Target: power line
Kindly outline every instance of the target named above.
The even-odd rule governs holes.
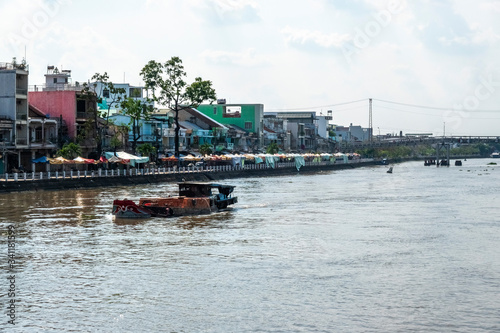
[[[319,106],[305,107],[297,108],[277,109],[271,109],[268,111],[298,111],[302,110],[315,109],[324,108],[333,107],[350,104],[356,103],[364,101],[368,101],[368,99],[362,99],[360,100],[352,101],[334,104]]]
[[[448,111],[450,110],[455,111],[461,111],[472,112],[470,111],[479,112],[499,112],[500,114],[500,110],[486,110],[482,109],[466,110],[457,110],[453,108],[449,108],[437,107],[428,106],[412,104],[397,102],[378,99],[373,99],[380,102],[382,102],[406,106],[418,108],[433,109],[433,110]]]
[[[433,117],[443,117],[442,115],[438,114],[433,114],[417,112],[393,108],[386,106],[379,106],[380,109],[385,109],[392,110],[404,113],[408,113],[422,115]],[[461,117],[461,116],[457,114],[456,116],[450,115],[451,118],[459,118],[459,117],[470,120],[500,120],[500,118],[496,117],[497,118],[483,117],[468,117],[470,116],[465,117]]]

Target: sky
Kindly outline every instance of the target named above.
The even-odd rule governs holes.
[[[142,85],[140,70],[151,60],[164,62],[175,56],[181,58],[190,84],[197,77],[212,81],[218,97],[232,104],[264,104],[264,111],[313,111],[325,115],[332,110],[334,124],[369,126],[369,99],[372,99],[372,123],[374,134],[398,133],[430,133],[434,135],[475,136],[500,136],[500,0],[425,0],[417,1],[395,0],[286,0],[143,0],[100,1],[52,0],[0,0],[0,62],[10,62],[14,56],[19,61],[26,57],[30,72],[29,85],[43,84],[48,65],[71,70],[73,81],[86,82],[95,74],[107,72],[112,82]]]

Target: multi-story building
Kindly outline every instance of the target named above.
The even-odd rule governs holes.
[[[353,125],[352,123],[348,126],[336,126],[334,130],[336,135],[336,138],[338,142],[348,143],[353,142],[359,142],[368,141],[370,138],[371,128],[364,128],[358,125]]]
[[[265,147],[274,142],[282,149],[289,150],[290,146],[291,133],[288,129],[288,123],[287,119],[283,118],[278,118],[275,113],[265,113],[263,121],[264,131],[264,138],[263,143]]]
[[[119,93],[113,93],[105,83],[101,82],[94,82],[89,84],[91,85],[91,90],[95,92],[97,97],[102,99],[98,106],[101,112],[105,114],[104,118],[119,113],[121,109],[121,102],[130,97],[149,105],[153,105],[153,102],[149,101],[147,97],[147,89],[141,86],[134,86],[127,83],[113,83],[113,87],[116,89],[123,89],[125,92],[121,94]]]
[[[61,123],[62,133],[61,141],[74,141],[78,139],[82,148],[84,155],[95,150],[98,145],[96,141],[99,124],[102,120],[98,118],[97,109],[97,102],[95,94],[91,93],[85,93],[81,84],[77,82],[73,84],[71,80],[71,70],[60,71],[53,66],[48,66],[45,76],[46,81],[44,85],[38,85],[30,86],[29,97],[30,104],[43,111],[52,118],[59,118]]]
[[[0,63],[0,140],[1,144],[0,173],[8,172],[14,169],[22,169],[36,172],[35,166],[30,160],[50,153],[57,148],[58,121],[28,102],[28,78],[29,74],[28,67],[24,61],[19,64],[14,60],[10,63]]]
[[[275,114],[278,119],[287,119],[287,129],[290,134],[290,149],[293,150],[315,149],[315,141],[317,130],[315,123],[316,113],[312,111],[308,111],[306,112],[275,112],[270,114]]]
[[[286,124],[289,146],[293,150],[315,150],[319,148],[328,149],[328,140],[329,136],[327,130],[328,124],[332,117],[330,113],[325,116],[321,114],[319,116],[313,111],[304,111],[302,112],[274,112],[266,113],[266,116],[273,116],[279,119],[286,120]]]
[[[0,117],[2,149],[2,171],[9,171],[10,168],[21,166],[21,151],[28,148],[28,67],[25,63],[17,64],[14,57],[12,63],[0,63]]]
[[[224,142],[228,131],[227,127],[194,108],[180,109],[178,114],[180,127],[179,136],[180,150],[198,149],[202,145],[206,143],[215,146],[221,142]],[[163,129],[162,136],[163,148],[167,151],[173,151],[175,143],[175,112],[168,109],[162,109],[152,115],[152,119],[163,121]]]
[[[227,148],[239,150],[255,150],[261,148],[263,144],[263,120],[264,108],[263,104],[226,104],[225,100],[221,99],[215,104],[202,104],[197,109],[204,114],[227,127],[228,127],[227,142]]]

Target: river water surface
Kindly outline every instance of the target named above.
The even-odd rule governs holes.
[[[424,167],[421,161],[394,165],[394,174],[387,174],[384,166],[292,176],[228,180],[222,183],[237,185],[235,192],[240,201],[230,210],[205,216],[135,220],[114,220],[110,212],[113,199],[158,196],[177,191],[174,184],[6,194],[0,195],[0,225],[4,236],[9,225],[16,227],[16,326],[7,323],[8,282],[0,283],[2,302],[0,329],[24,332],[500,332],[500,166],[487,165],[490,159],[465,160],[463,167]],[[2,278],[7,281],[7,238],[2,238]]]

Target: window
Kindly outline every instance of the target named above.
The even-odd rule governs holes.
[[[109,89],[104,89],[103,92],[103,97],[105,98],[109,98],[110,95],[108,94],[110,93]]]
[[[129,89],[129,93],[130,97],[135,98],[142,98],[142,89],[140,88],[134,87]]]
[[[87,108],[86,101],[84,100],[77,100],[77,111],[78,113],[82,113],[86,112],[86,106]]]
[[[214,107],[213,110],[213,114],[216,115],[217,113],[217,107]]]
[[[57,83],[57,78],[53,78],[53,83]]]
[[[245,129],[250,130],[253,128],[253,123],[251,122],[245,122]]]

